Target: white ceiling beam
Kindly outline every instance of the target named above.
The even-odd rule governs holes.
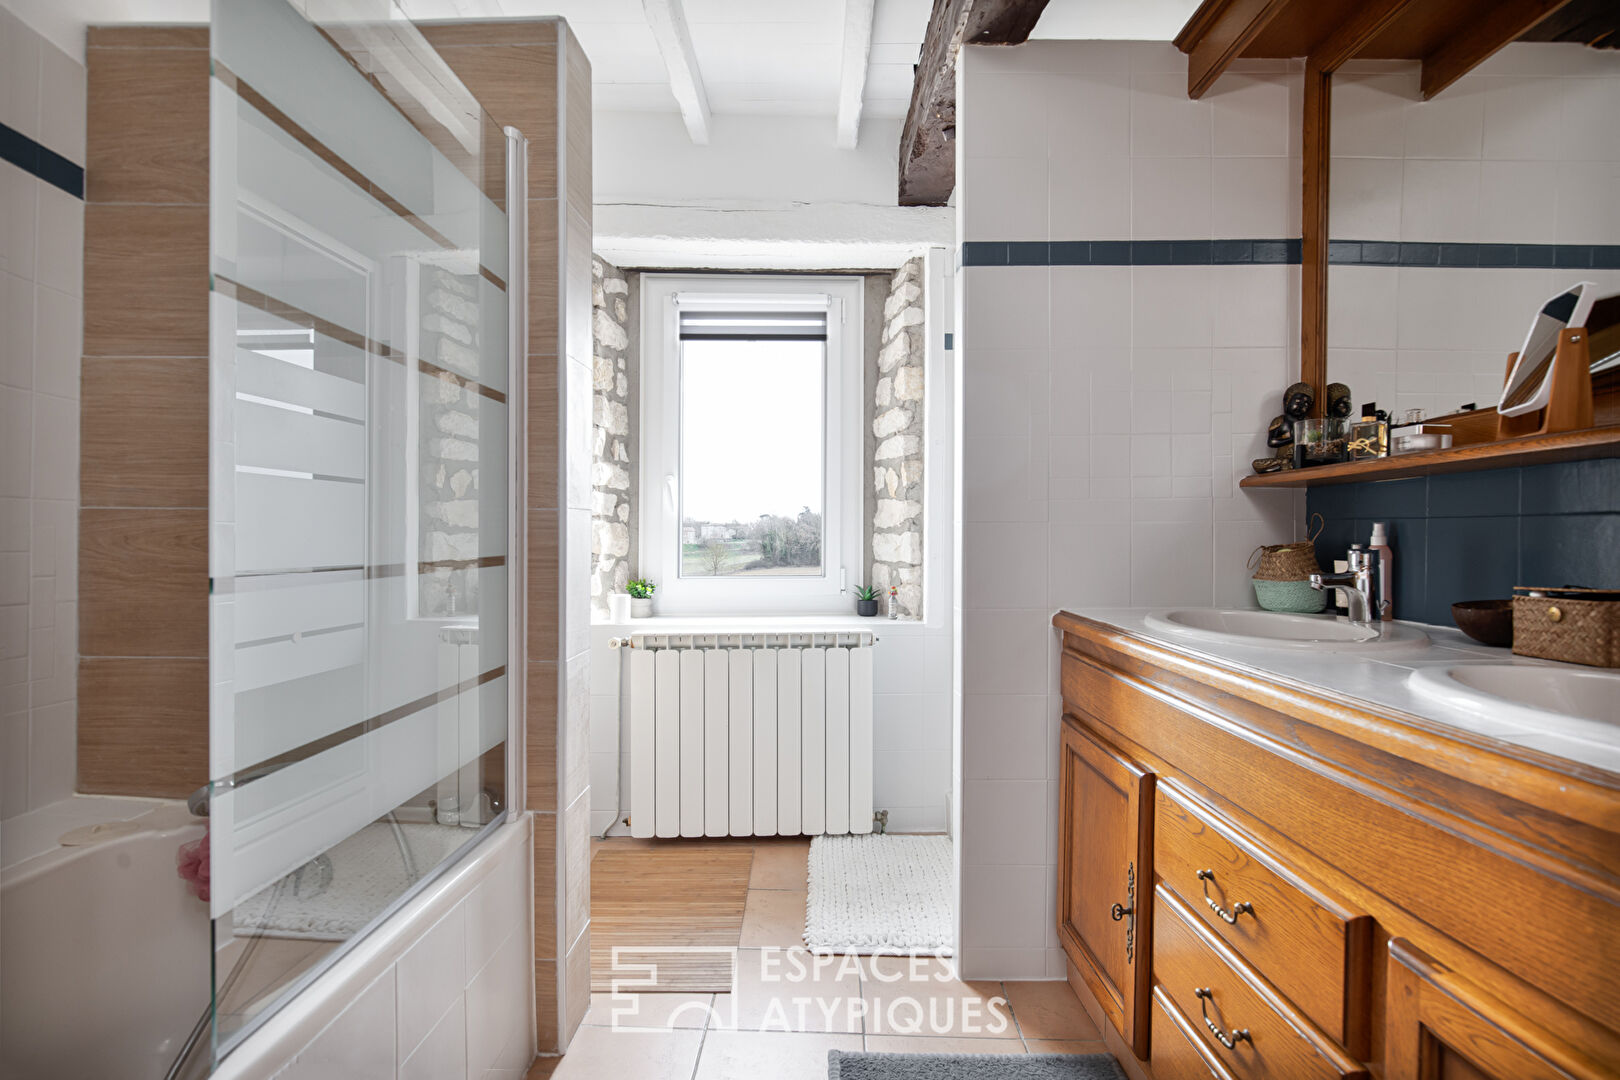
[[[859,130],[872,43],[875,0],[845,0],[842,57],[837,123],[837,146],[842,149],[855,149],[858,144]]]
[[[681,0],[643,0],[643,8],[666,67],[671,90],[677,102],[692,143],[705,146],[709,141],[710,111],[705,90],[693,50]]]

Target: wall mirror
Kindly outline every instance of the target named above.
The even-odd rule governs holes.
[[[1332,76],[1327,381],[1349,385],[1356,416],[1368,401],[1398,417],[1415,408],[1434,418],[1469,404],[1488,409],[1501,401],[1508,355],[1524,346],[1526,325],[1550,298],[1588,281],[1592,298],[1620,294],[1620,129],[1613,124],[1612,102],[1620,101],[1620,51],[1590,48],[1575,42],[1514,42],[1427,102],[1421,99],[1418,62],[1353,60]],[[1593,362],[1615,352],[1594,347]]]

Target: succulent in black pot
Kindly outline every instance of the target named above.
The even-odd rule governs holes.
[[[879,590],[872,586],[856,586],[856,610],[858,615],[864,617],[874,617],[878,614]]]

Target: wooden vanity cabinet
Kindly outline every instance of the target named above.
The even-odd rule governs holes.
[[[1151,930],[1153,776],[1070,716],[1063,724],[1060,782],[1059,931],[1061,942],[1109,1019],[1139,1055],[1145,1054],[1148,1040],[1148,966],[1145,959]]]
[[[1219,664],[1084,618],[1060,613],[1053,622],[1063,631],[1058,934],[1071,963],[1069,981],[1137,1057],[1126,1071],[1159,1080],[1209,1076],[1237,1080],[1376,1077],[1380,1080],[1620,1079],[1620,779],[1607,772],[1472,736],[1414,716],[1373,711],[1257,671]]]

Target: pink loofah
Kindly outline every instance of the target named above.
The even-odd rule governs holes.
[[[177,869],[180,877],[185,880],[196,898],[205,902],[210,900],[210,851],[209,836],[206,832],[202,838],[181,845],[177,852]]]

